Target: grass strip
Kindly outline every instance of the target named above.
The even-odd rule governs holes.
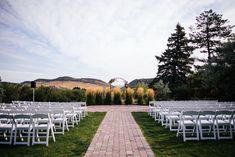
[[[44,145],[36,145],[32,146],[18,145],[14,146],[6,145],[0,145],[0,156],[3,157],[73,157],[77,157],[84,156],[88,148],[90,143],[96,132],[106,113],[104,112],[97,112],[93,113],[89,113],[87,117],[81,121],[78,125],[76,125],[63,135],[56,135],[56,140],[55,144],[50,138],[50,142],[48,148]]]
[[[212,141],[208,140],[204,141],[191,141],[183,142],[183,139],[181,135],[178,139],[176,136],[176,132],[170,132],[168,128],[163,127],[159,124],[154,121],[147,113],[141,112],[135,112],[131,114],[133,115],[133,117],[140,127],[146,139],[150,145],[155,155],[155,156],[160,157],[228,157],[235,156],[235,141],[233,140],[220,140]]]

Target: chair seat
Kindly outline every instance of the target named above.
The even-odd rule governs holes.
[[[185,114],[184,118],[190,120],[194,119],[192,116],[186,115]]]
[[[31,128],[31,125],[29,124],[17,124],[16,128],[19,129],[26,129]]]
[[[195,122],[194,122],[190,120],[186,120],[182,121],[178,120],[176,121],[182,125],[184,124],[185,125],[195,125]]]
[[[52,122],[63,122],[67,120],[63,118],[55,118],[57,119],[53,119]]]
[[[228,124],[229,126],[229,123],[230,125],[229,120],[218,120],[217,123],[220,124]]]
[[[9,129],[11,129],[12,128],[12,124],[0,124],[0,130]]]
[[[213,121],[214,120],[201,120],[200,123],[201,121],[201,125],[207,125],[212,124],[210,125],[214,124]]]
[[[48,129],[46,128],[51,127],[46,124],[37,124],[33,127],[36,129]]]
[[[168,117],[168,118],[173,119],[179,119],[179,116],[173,115],[169,116]]]
[[[73,117],[75,115],[73,114],[69,113],[71,114],[66,114],[66,117]]]
[[[47,123],[48,121],[48,119],[46,118],[42,118],[44,119],[38,119],[37,122],[40,123]]]

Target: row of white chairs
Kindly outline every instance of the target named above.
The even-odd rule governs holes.
[[[233,133],[232,133],[235,128],[235,124],[234,113],[233,111],[182,111],[178,121],[177,119],[178,126],[177,133],[177,137],[182,133],[184,142],[185,141],[190,140],[214,140],[219,139],[217,140],[224,139],[232,139],[233,137]]]
[[[40,102],[14,102],[11,104],[5,104],[0,107],[0,115],[2,116],[13,117],[14,121],[13,123],[13,120],[9,120],[5,123],[4,117],[0,119],[0,135],[2,135],[0,138],[0,143],[10,144],[12,144],[5,141],[9,138],[6,138],[6,133],[10,133],[10,131],[4,127],[7,124],[12,124],[13,128],[14,138],[16,138],[17,134],[19,135],[15,129],[18,123],[18,120],[17,122],[14,120],[19,118],[19,116],[35,118],[35,115],[45,115],[49,117],[45,119],[41,118],[41,120],[42,124],[47,123],[47,120],[49,120],[48,123],[50,123],[51,129],[51,134],[52,136],[55,141],[54,134],[64,134],[65,130],[69,131],[69,127],[74,127],[77,123],[87,115],[87,107],[85,103],[85,102],[62,103]],[[34,119],[32,121],[28,119],[28,124],[32,125],[31,126],[30,131],[32,131],[32,127],[34,123]],[[24,117],[20,122],[22,122],[21,124],[25,123]],[[34,139],[34,135],[35,134],[29,135],[28,133],[28,136],[30,136]],[[21,143],[13,141],[13,144],[19,144]],[[32,139],[32,144],[35,144],[34,140],[33,141]],[[48,145],[47,141],[45,144]],[[29,121],[31,122],[33,123],[29,123]],[[26,130],[22,131],[25,132]],[[9,137],[12,138],[12,136]],[[28,142],[27,145],[29,145]]]
[[[16,116],[11,115],[1,114],[0,117],[0,131],[2,134],[0,144],[11,144],[15,145],[19,144],[23,145],[25,144],[29,146],[32,138],[32,145],[39,144],[46,144],[47,147],[49,143],[49,136],[51,135],[53,139],[54,143],[55,142],[54,129],[53,130],[54,125],[51,120],[49,114],[44,114],[24,115],[14,115]]]
[[[160,123],[167,128],[169,127],[170,131],[177,131],[177,137],[182,131],[184,141],[194,139],[199,140],[199,134],[194,138],[187,138],[184,129],[192,128],[193,133],[200,133],[200,139],[212,139],[209,137],[203,137],[203,131],[205,126],[203,122],[208,123],[207,127],[211,128],[215,127],[218,129],[212,133],[216,135],[212,137],[216,140],[215,136],[217,135],[217,139],[222,139],[223,139],[220,133],[224,130],[220,129],[220,121],[222,125],[224,123],[223,128],[227,128],[226,132],[230,134],[230,130],[235,132],[235,120],[233,114],[234,109],[235,111],[235,106],[233,102],[225,103],[220,103],[216,101],[166,101],[162,102],[156,101],[152,101],[149,105],[149,115],[153,117],[155,121]],[[223,117],[231,117],[231,121],[229,121],[229,130],[228,125],[224,122],[229,120],[227,119],[218,119],[222,116]],[[184,122],[187,122],[195,124],[188,127]],[[229,114],[223,116],[220,114],[227,112]],[[184,116],[187,114],[191,113],[191,111],[195,115],[190,115]],[[213,122],[213,125],[211,125],[207,122]],[[206,113],[210,114],[212,115],[202,115]],[[202,122],[201,120],[203,116],[205,118]],[[232,138],[232,135],[229,135],[229,138]],[[190,119],[185,119],[186,116]],[[210,117],[210,119],[207,118]]]

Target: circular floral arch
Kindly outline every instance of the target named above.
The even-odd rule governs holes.
[[[122,80],[126,88],[128,87],[128,81],[127,81],[124,79],[120,77],[115,77],[117,78],[112,78],[109,82],[110,90],[112,86],[112,83],[118,80]]]

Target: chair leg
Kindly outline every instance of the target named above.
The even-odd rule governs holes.
[[[196,124],[196,131],[197,139],[199,142],[199,135],[198,126]]]
[[[14,136],[14,140],[13,144],[15,145],[16,143],[17,131],[17,127],[15,130]]]
[[[12,142],[13,133],[13,129],[11,129],[10,137],[9,142],[10,145]]]
[[[55,137],[53,127],[52,125],[51,128],[50,128],[53,140],[55,143]]]
[[[35,141],[35,129],[33,129],[32,141],[32,145],[34,145]]]
[[[46,146],[48,146],[49,142],[49,137],[50,131],[50,127],[47,128],[46,143]]]
[[[29,147],[30,143],[30,133],[31,129],[29,127],[28,132],[28,137],[27,141],[28,140],[27,144]]]
[[[186,128],[184,127],[187,127],[183,125],[182,128],[183,126],[183,141],[186,142],[186,133],[185,132]]]

